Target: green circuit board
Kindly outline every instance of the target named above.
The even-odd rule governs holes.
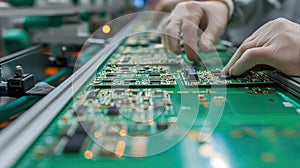
[[[99,67],[96,73],[65,106],[39,137],[24,154],[14,166],[19,167],[144,167],[172,167],[177,168],[196,167],[297,167],[300,163],[300,117],[300,100],[277,86],[262,72],[249,72],[241,77],[229,77],[220,75],[221,66],[227,63],[233,53],[225,46],[219,45],[216,52],[200,53],[201,58],[210,66],[204,67],[199,67],[186,63],[183,58],[168,53],[156,39],[159,35],[151,33],[150,35],[143,34],[127,38],[108,58],[104,64]],[[143,24],[136,22],[136,29],[149,29],[147,22]],[[221,64],[213,64],[216,59],[221,60]]]

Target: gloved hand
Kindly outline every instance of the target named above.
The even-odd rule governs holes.
[[[168,13],[172,11],[179,2],[187,1],[191,1],[189,0],[159,0],[155,6],[154,10],[164,12],[168,12]]]
[[[233,56],[229,62],[224,68],[222,72],[223,74],[227,74],[235,76],[238,76],[242,74],[246,71],[257,65],[268,65],[279,70],[288,75],[295,76],[300,76],[300,25],[283,18],[278,19],[274,20],[267,23],[260,28],[252,35],[244,41],[237,51]]]
[[[198,61],[198,45],[202,51],[207,51],[213,48],[213,43],[217,41],[224,31],[229,17],[229,10],[225,3],[218,1],[204,1],[200,2],[192,1],[187,2],[181,2],[177,4],[175,8],[172,12],[170,17],[163,25],[163,30],[162,41],[165,47],[176,54],[181,54],[180,37],[182,31],[185,51],[188,57],[192,61]],[[198,26],[203,30],[204,28],[204,33],[200,36],[199,44],[197,44],[197,38]]]

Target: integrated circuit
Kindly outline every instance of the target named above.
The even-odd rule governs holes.
[[[169,66],[152,66],[146,65],[148,66],[135,66],[107,67],[104,72],[98,73],[93,82],[94,86],[98,87],[113,86],[133,86],[142,87],[154,85],[159,86],[172,86],[176,85],[176,82],[174,74],[171,71]]]
[[[183,80],[184,84],[188,87],[205,86],[228,86],[247,85],[251,85],[256,84],[260,85],[265,84],[271,84],[273,83],[267,75],[262,72],[256,72],[252,71],[248,72],[241,76],[237,77],[230,76],[224,75],[222,74],[220,69],[206,70],[198,70],[191,68],[187,68],[189,69],[186,69],[182,72],[180,72],[180,75]]]
[[[119,52],[113,55],[112,59],[109,61],[109,65],[125,66],[146,65],[155,65],[160,66],[164,65],[169,66],[176,66],[180,65],[180,60],[177,59],[176,55],[173,54],[169,52],[165,49],[161,47],[162,48],[143,48],[127,46],[128,47],[121,47],[119,48]]]
[[[79,125],[76,129],[73,135],[69,138],[67,143],[65,147],[64,148],[64,152],[79,152],[82,147],[85,140],[89,131],[90,131],[93,125],[93,123],[91,122],[81,122],[83,123],[79,123]]]
[[[77,109],[75,110],[74,115],[77,116],[83,116],[86,112],[88,107],[84,105],[79,105]]]

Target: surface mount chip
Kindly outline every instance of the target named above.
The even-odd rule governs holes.
[[[180,73],[185,85],[188,87],[203,86],[226,86],[241,85],[266,84],[271,84],[273,83],[269,78],[267,75],[262,72],[257,72],[251,71],[241,76],[237,77],[223,75],[219,69],[211,70],[204,70],[204,71],[192,69],[189,68]]]

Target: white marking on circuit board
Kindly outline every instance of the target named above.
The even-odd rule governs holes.
[[[283,105],[286,107],[294,107],[294,105],[292,103],[288,102],[283,102]]]

